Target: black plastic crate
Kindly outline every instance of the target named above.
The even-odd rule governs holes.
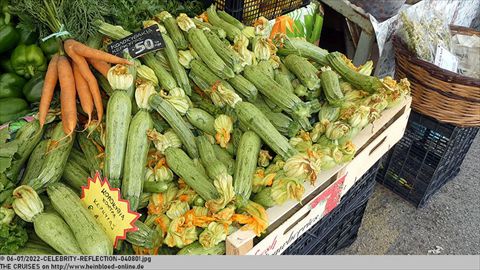
[[[342,198],[338,206],[305,233],[301,236],[284,251],[282,255],[330,255],[341,249],[351,245],[356,239],[368,201],[373,192],[375,184],[375,177],[379,167],[378,161],[370,170],[366,172]]]
[[[223,10],[244,23],[244,24],[249,25],[256,19],[262,16],[268,19],[273,19],[281,15],[305,6],[312,2],[309,0],[215,0],[216,5],[219,10]]]
[[[455,177],[460,170],[461,165],[479,129],[475,127],[463,128],[439,122],[431,117],[412,111],[409,120],[404,136],[384,157],[376,180],[417,207],[423,207],[432,195],[437,191],[447,182]]]

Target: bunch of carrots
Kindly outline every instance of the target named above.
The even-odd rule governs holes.
[[[125,59],[87,46],[73,39],[68,39],[63,42],[63,49],[50,60],[45,78],[39,109],[38,119],[42,127],[45,123],[48,112],[58,80],[60,84],[60,96],[61,114],[64,132],[69,138],[75,130],[77,123],[76,95],[78,95],[81,107],[88,117],[87,128],[91,121],[94,107],[96,111],[98,123],[102,122],[103,112],[102,100],[99,87],[96,78],[90,69],[89,64],[106,77],[111,64],[133,64]]]

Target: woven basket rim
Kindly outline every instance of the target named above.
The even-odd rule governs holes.
[[[446,76],[451,78],[450,82],[453,82],[458,84],[476,87],[480,87],[480,79],[470,77],[438,67],[434,64],[421,59],[409,51],[407,47],[398,35],[395,35],[393,39],[394,47],[397,52],[402,54],[410,60],[413,63],[425,69],[428,73],[434,77],[439,79],[444,80]],[[460,26],[450,25],[451,30],[455,31],[457,33],[461,33],[467,35],[474,35],[472,34],[480,35],[480,32],[470,28]]]

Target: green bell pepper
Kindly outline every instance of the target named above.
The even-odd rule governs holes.
[[[10,22],[11,16],[8,11],[8,1],[0,1],[0,54],[8,51],[14,48],[17,44],[20,38],[20,36],[18,32],[15,28]]]
[[[14,120],[20,117],[24,116],[30,112],[30,110],[28,104],[24,99],[18,98],[2,98],[4,99],[0,99],[0,124],[2,124],[9,121]]]
[[[12,66],[11,65],[10,57],[8,56],[1,56],[4,57],[4,58],[0,60],[0,66],[3,72],[11,73],[15,73]]]
[[[45,74],[44,73],[41,73],[37,74],[24,85],[23,90],[23,94],[28,102],[32,103],[41,101],[40,100],[43,88]]]
[[[28,79],[34,76],[36,73],[46,71],[47,67],[47,61],[42,51],[39,46],[35,45],[27,45],[21,44],[16,47],[12,53],[11,59],[11,63],[13,68],[17,74],[24,77]]]
[[[0,76],[0,98],[18,97],[22,97],[22,90],[25,84],[26,84],[26,80],[23,78],[14,73],[6,73],[1,75]]]
[[[47,57],[49,59],[51,59],[52,58],[54,54],[58,52],[60,48],[60,43],[58,39],[54,38],[51,38],[39,44],[43,52]]]

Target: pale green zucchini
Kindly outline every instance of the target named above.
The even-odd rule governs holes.
[[[236,157],[236,161],[234,179],[234,189],[237,196],[240,200],[249,200],[252,191],[253,178],[257,165],[258,155],[260,150],[261,144],[261,139],[255,132],[251,131],[247,131],[242,134],[239,144]]]
[[[186,94],[190,96],[192,91],[187,74],[183,66],[179,62],[177,51],[174,43],[171,38],[167,35],[163,35],[163,39],[165,43],[165,48],[164,50],[168,60],[170,67],[171,72],[176,80],[178,86],[184,90]],[[183,37],[183,33],[180,33],[182,36]]]

